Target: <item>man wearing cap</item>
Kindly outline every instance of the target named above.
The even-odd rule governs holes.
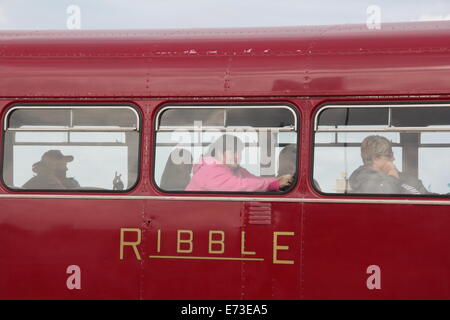
[[[73,161],[73,156],[64,156],[60,150],[49,150],[43,154],[40,161],[32,165],[32,171],[37,174],[23,185],[23,189],[53,189],[58,190],[75,189],[80,187],[79,183],[73,178],[66,178],[67,167],[67,163]]]

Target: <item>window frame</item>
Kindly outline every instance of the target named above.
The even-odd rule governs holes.
[[[450,132],[450,127],[435,127],[428,129],[424,129],[427,127],[392,127],[393,129],[386,130],[382,129],[372,130],[368,129],[364,130],[352,129],[318,130],[318,122],[321,112],[328,109],[339,108],[389,108],[389,119],[391,113],[390,108],[418,108],[435,107],[450,108],[450,102],[432,102],[428,101],[424,102],[419,101],[387,102],[378,102],[362,102],[358,103],[352,102],[327,102],[318,105],[313,112],[313,120],[311,134],[311,141],[310,170],[309,181],[314,191],[318,194],[323,196],[332,197],[383,198],[389,197],[392,198],[442,198],[446,199],[450,198],[450,194],[380,194],[340,193],[330,193],[324,192],[318,189],[314,181],[314,177],[316,137],[316,133],[325,132],[337,133],[344,132],[372,132],[377,133],[390,132],[399,132],[398,133],[411,131],[420,132]],[[419,142],[419,148],[422,146]],[[397,146],[397,143],[392,145]]]
[[[153,120],[153,136],[152,157],[152,168],[150,171],[152,185],[156,188],[157,191],[164,194],[187,195],[243,195],[247,196],[252,195],[265,195],[269,196],[278,195],[285,195],[293,192],[298,187],[300,166],[299,165],[300,153],[301,121],[302,117],[301,113],[301,109],[294,104],[289,102],[247,103],[237,103],[233,102],[229,103],[213,103],[202,102],[198,103],[165,103],[158,107],[155,112],[155,116]],[[293,115],[295,124],[292,131],[296,133],[296,142],[297,146],[296,155],[296,177],[288,190],[280,191],[258,192],[253,192],[213,191],[186,191],[182,190],[174,191],[163,190],[157,183],[155,178],[157,138],[160,117],[163,112],[169,109],[191,109],[193,108],[216,108],[220,109],[227,108],[232,108],[236,109],[241,108],[253,109],[266,108],[279,108],[288,109]],[[260,129],[268,129],[266,128],[257,128]],[[243,128],[244,130],[249,128]]]
[[[136,104],[128,102],[122,103],[115,102],[109,103],[104,102],[100,103],[58,103],[54,103],[50,102],[46,103],[24,103],[18,102],[9,106],[3,114],[2,121],[2,143],[0,165],[1,174],[0,177],[1,184],[10,192],[25,193],[55,193],[60,194],[75,193],[120,194],[129,193],[136,189],[141,179],[141,168],[143,121],[142,111]],[[6,151],[6,131],[15,132],[125,132],[137,132],[138,141],[137,144],[137,155],[136,153],[137,166],[136,181],[129,188],[122,190],[97,190],[75,189],[66,190],[44,189],[30,189],[12,188],[4,181],[4,162]],[[127,127],[116,129],[112,128],[106,129],[95,129],[94,126],[86,126],[71,130],[58,128],[37,130],[33,129],[17,129],[8,130],[8,123],[10,115],[16,110],[21,109],[43,109],[47,110],[58,109],[113,109],[115,108],[128,109],[132,111],[136,117],[136,128]]]

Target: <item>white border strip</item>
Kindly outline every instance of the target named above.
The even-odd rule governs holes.
[[[369,199],[365,198],[359,199],[344,199],[300,198],[268,198],[246,197],[216,197],[194,196],[153,196],[101,195],[64,195],[20,194],[0,194],[0,199],[49,199],[94,200],[141,200],[164,201],[211,201],[234,202],[275,202],[298,203],[331,203],[354,204],[375,204],[408,205],[431,205],[450,206],[450,200],[419,200],[385,199]]]

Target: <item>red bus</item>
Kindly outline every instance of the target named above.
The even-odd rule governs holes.
[[[381,30],[369,30],[365,26],[135,31],[1,31],[0,38],[1,183],[0,190],[0,299],[450,299],[450,216],[449,212],[450,172],[450,22],[431,23],[385,24]],[[220,152],[210,153],[211,164],[204,159],[225,133],[241,144],[235,169],[216,159]]]

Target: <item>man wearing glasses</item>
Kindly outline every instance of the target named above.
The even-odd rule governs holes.
[[[373,135],[365,138],[361,144],[361,155],[364,165],[355,170],[350,177],[349,181],[352,193],[383,194],[424,194],[428,193],[420,180],[406,175],[400,172],[396,167],[394,163],[395,160],[390,141],[385,137],[377,135]]]

